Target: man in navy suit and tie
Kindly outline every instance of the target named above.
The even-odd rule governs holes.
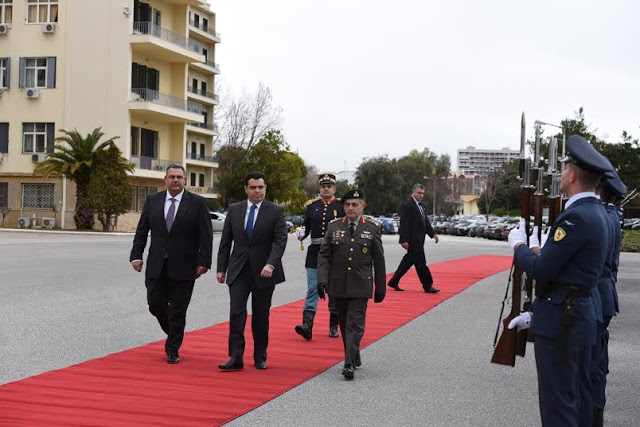
[[[173,164],[166,169],[165,179],[167,190],[149,196],[145,202],[135,235],[130,260],[135,271],[141,272],[143,265],[142,257],[147,241],[149,231],[151,231],[151,242],[148,256],[145,277],[149,310],[157,319],[167,337],[165,348],[168,363],[175,364],[180,361],[178,351],[183,341],[187,309],[190,302],[195,280],[211,268],[213,235],[209,211],[204,198],[185,190],[185,170],[181,165]]]
[[[285,280],[281,259],[285,250],[288,236],[283,208],[264,199],[266,194],[267,184],[265,174],[256,170],[246,176],[244,189],[248,199],[229,206],[222,233],[217,260],[217,279],[219,283],[228,283],[230,303],[229,362],[218,365],[222,371],[233,371],[242,369],[245,344],[244,331],[247,318],[247,301],[250,293],[252,298],[252,319],[251,324],[254,343],[254,362],[257,369],[267,369],[267,352],[271,298],[276,285]]]
[[[414,265],[424,291],[428,293],[436,293],[440,291],[433,286],[433,279],[427,264],[424,249],[425,235],[428,234],[437,244],[439,241],[439,237],[434,231],[427,216],[425,207],[422,201],[425,193],[425,189],[424,185],[417,183],[413,187],[411,196],[403,204],[400,209],[400,222],[399,241],[401,245],[407,252],[402,259],[392,278],[388,281],[388,286],[397,291],[405,291],[399,287],[399,282],[405,273]]]

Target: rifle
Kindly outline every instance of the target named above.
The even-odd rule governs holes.
[[[513,264],[512,271],[512,297],[511,310],[508,316],[502,320],[503,331],[496,345],[494,341],[494,351],[490,362],[497,364],[515,366],[516,355],[524,356],[524,352],[522,344],[526,347],[526,339],[527,331],[525,330],[518,332],[517,329],[508,329],[508,324],[521,313],[521,300],[524,275],[521,269],[517,268]],[[530,214],[531,188],[530,181],[530,174],[531,160],[525,155],[525,116],[523,112],[521,122],[520,172],[520,176],[523,180],[522,187],[522,215],[528,224]]]
[[[557,169],[557,153],[558,143],[557,138],[553,137],[550,142],[549,153],[549,166],[547,174],[550,176],[550,186],[548,202],[549,204],[549,211],[547,227],[551,227],[555,221],[560,212],[561,202],[559,187],[560,181],[560,175]]]

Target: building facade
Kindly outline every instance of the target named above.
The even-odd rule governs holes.
[[[136,225],[146,197],[165,188],[163,178],[167,164],[180,163],[187,169],[187,189],[208,198],[218,197],[214,188],[214,172],[217,166],[214,150],[217,127],[214,121],[214,110],[220,104],[214,88],[220,68],[215,62],[215,51],[221,37],[216,31],[216,16],[205,0],[0,0],[0,202],[5,226],[29,225],[74,228],[75,186],[64,179],[44,179],[33,175],[34,167],[50,152],[60,129],[77,129],[83,136],[101,126],[106,138],[117,137],[116,143],[125,157],[136,166],[131,176],[131,210],[117,219],[117,230],[132,230]]]
[[[461,149],[457,150],[457,159],[458,169],[461,174],[468,175],[487,175],[491,170],[499,168],[504,164],[513,160],[519,159],[519,151],[506,148],[499,150],[491,150],[477,149],[472,146],[470,146],[465,149]]]

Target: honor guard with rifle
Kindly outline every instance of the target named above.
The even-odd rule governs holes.
[[[329,173],[319,174],[320,197],[308,200],[305,214],[303,226],[298,232],[298,238],[301,242],[310,235],[312,243],[308,246],[305,264],[307,275],[307,283],[308,287],[303,312],[303,323],[295,326],[295,331],[306,340],[312,339],[312,331],[318,302],[317,283],[317,266],[318,254],[329,222],[336,218],[342,218],[345,214],[343,204],[335,197],[336,187],[336,175]],[[328,305],[330,314],[329,337],[338,338],[338,316],[334,301],[330,296]]]
[[[611,239],[609,251],[604,270],[598,284],[598,289],[602,303],[603,323],[598,323],[596,342],[592,352],[591,369],[591,382],[594,412],[593,427],[603,426],[603,416],[606,399],[606,377],[608,370],[608,344],[609,334],[608,327],[611,320],[619,310],[618,297],[615,285],[619,260],[619,256],[622,239],[622,233],[616,205],[620,203],[626,193],[626,188],[615,171],[606,172],[598,188],[598,192],[607,213],[609,224],[609,234]]]
[[[561,160],[563,164],[560,189],[570,197],[550,230],[549,237],[542,249],[536,235],[531,235],[531,245],[527,246],[527,233],[522,220],[519,227],[510,232],[508,240],[514,251],[514,265],[536,279],[536,298],[529,312],[524,312],[509,322],[508,328],[526,329],[531,325],[538,376],[540,413],[543,426],[591,426],[593,412],[589,375],[591,349],[595,344],[597,322],[602,321],[598,316],[598,283],[603,271],[610,240],[607,213],[595,193],[596,187],[605,172],[613,170],[611,163],[599,153],[581,136],[573,135],[566,140],[567,156]]]

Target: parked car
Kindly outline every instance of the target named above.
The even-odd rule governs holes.
[[[287,230],[290,234],[293,231],[294,227],[293,221],[285,220]]]
[[[380,217],[376,218],[382,223],[382,233],[385,234],[394,234],[398,233],[399,228],[397,223],[393,218],[385,217]]]
[[[223,228],[226,217],[226,215],[222,213],[218,212],[210,212],[210,216],[213,230],[215,232],[221,232]]]
[[[298,215],[288,215],[285,217],[285,221],[290,221],[293,225],[295,227],[302,226],[304,219],[302,216]]]

